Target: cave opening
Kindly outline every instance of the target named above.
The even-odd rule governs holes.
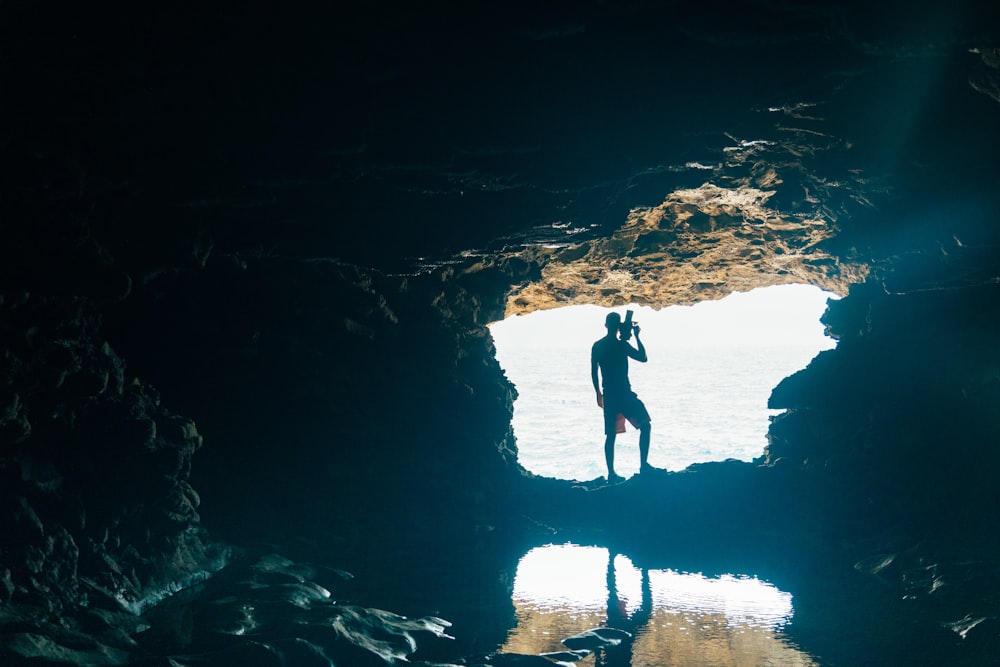
[[[590,346],[605,333],[603,325],[606,313],[632,311],[650,360],[645,364],[630,362],[630,383],[652,415],[653,433],[649,464],[670,471],[684,470],[693,464],[732,459],[750,461],[764,453],[770,418],[780,412],[766,407],[771,391],[781,380],[803,368],[819,353],[836,345],[819,319],[835,294],[810,285],[788,284],[732,293],[722,299],[657,309],[632,304],[615,308],[592,305],[575,305],[512,316],[490,325],[498,361],[517,390],[512,425],[520,464],[533,475],[586,482],[606,474],[603,456],[603,423],[590,380]],[[627,477],[639,470],[638,431],[629,426],[616,440],[616,470]]]

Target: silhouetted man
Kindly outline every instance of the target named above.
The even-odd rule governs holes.
[[[641,431],[639,443],[641,472],[649,469],[647,461],[650,443],[651,431],[650,417],[647,409],[631,388],[628,376],[628,358],[641,362],[647,362],[646,351],[639,337],[640,330],[637,324],[623,328],[620,316],[613,312],[607,315],[605,322],[607,334],[593,345],[591,359],[591,374],[598,405],[604,409],[605,439],[605,455],[608,471],[608,483],[623,479],[614,472],[614,448],[617,430],[617,420],[619,413]],[[633,334],[635,338],[636,348],[627,341]],[[602,385],[598,383],[598,370],[600,370]]]

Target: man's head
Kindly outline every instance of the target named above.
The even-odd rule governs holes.
[[[619,314],[615,312],[610,312],[606,317],[605,321],[605,325],[608,330],[617,332],[620,328],[621,324],[621,318]]]

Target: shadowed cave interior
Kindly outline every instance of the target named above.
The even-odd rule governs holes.
[[[514,597],[518,562],[538,548],[582,550],[619,566],[596,572],[610,601],[595,619],[627,631],[643,598],[667,597],[692,574],[711,582],[758,581],[791,600],[773,650],[726,641],[691,650],[688,633],[562,639],[592,649],[579,664],[906,664],[993,665],[1000,643],[997,554],[1000,265],[996,239],[1000,84],[996,6],[976,2],[798,7],[776,3],[679,7],[656,3],[557,3],[547,7],[292,9],[252,3],[170,12],[115,3],[98,6],[13,2],[0,5],[1,76],[5,91],[0,156],[0,658],[5,665],[552,665],[548,658],[502,650],[524,619]],[[535,476],[522,469],[511,427],[514,389],[499,367],[488,326],[508,316],[572,304],[684,306],[769,285],[810,284],[837,294],[821,320],[838,344],[774,388],[767,450],[752,462],[726,461],[643,475],[610,487]]]

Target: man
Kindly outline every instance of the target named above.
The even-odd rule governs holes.
[[[639,362],[647,362],[646,350],[639,337],[640,331],[638,325],[632,325],[623,330],[620,316],[613,311],[607,315],[605,322],[607,334],[593,345],[591,359],[591,373],[598,406],[603,407],[606,439],[605,444],[605,455],[608,471],[608,483],[624,479],[614,472],[614,448],[617,430],[617,420],[619,413],[640,430],[639,446],[641,467],[640,473],[651,469],[647,462],[651,433],[651,421],[648,411],[631,388],[628,376],[628,359],[632,358]],[[634,334],[636,347],[629,344],[628,340]],[[598,381],[598,370],[601,374],[602,386]]]

